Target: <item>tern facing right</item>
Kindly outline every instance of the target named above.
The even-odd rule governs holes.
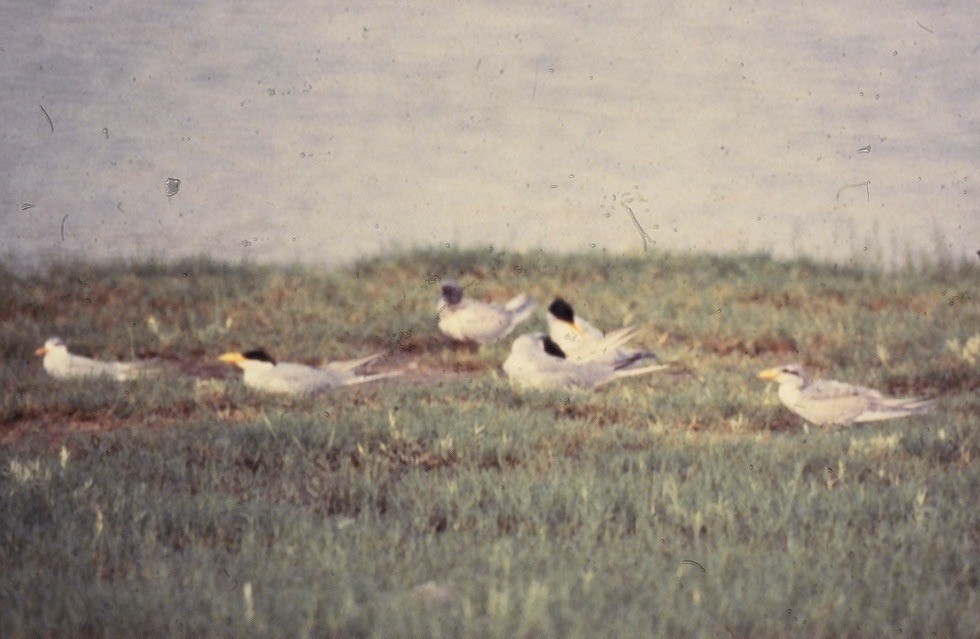
[[[569,360],[577,362],[592,361],[600,361],[620,367],[629,366],[645,360],[658,362],[656,354],[649,350],[616,348],[595,352],[603,347],[605,334],[576,313],[570,304],[561,297],[556,297],[548,308],[547,317],[549,336],[566,354]],[[612,336],[622,331],[632,331],[628,326],[608,334]]]
[[[602,361],[575,362],[567,358],[565,352],[548,336],[542,333],[533,333],[520,336],[514,341],[510,354],[503,364],[503,369],[515,386],[551,389],[571,388],[592,389],[620,378],[644,374],[665,369],[666,365],[653,365],[637,368],[626,368]],[[600,352],[613,348],[623,337],[615,334],[612,339]]]
[[[503,305],[478,301],[464,298],[463,287],[456,281],[448,280],[441,285],[441,296],[438,306],[438,327],[445,335],[459,342],[474,342],[480,345],[485,345],[498,341],[510,333],[518,324],[526,319],[535,308],[535,301],[525,294],[520,294]]]
[[[759,379],[776,381],[779,385],[778,396],[782,403],[792,411],[818,426],[833,425],[847,425],[864,422],[876,421],[926,413],[934,407],[934,400],[918,398],[888,398],[873,389],[831,380],[812,380],[807,377],[802,367],[794,363],[761,371],[758,375]]]
[[[35,355],[43,356],[42,365],[46,372],[56,379],[64,379],[94,377],[106,377],[119,381],[130,381],[151,370],[153,364],[152,360],[148,362],[105,362],[70,353],[62,340],[57,337],[48,338],[44,345],[35,351]]]
[[[329,362],[319,367],[309,366],[297,363],[285,363],[277,362],[265,351],[260,348],[242,353],[229,351],[218,358],[224,362],[236,365],[244,371],[243,381],[246,386],[263,391],[295,395],[316,393],[340,386],[353,385],[398,375],[402,372],[396,371],[365,375],[355,373],[355,369],[381,357],[380,353],[353,360]]]

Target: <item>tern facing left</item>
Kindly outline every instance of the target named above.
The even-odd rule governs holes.
[[[535,308],[535,301],[525,294],[518,295],[503,305],[468,299],[464,299],[463,288],[457,281],[444,281],[441,288],[441,296],[438,306],[438,327],[445,335],[459,342],[474,342],[480,345],[485,345],[498,341],[510,333],[518,324],[526,319]]]
[[[236,365],[244,371],[243,381],[246,386],[263,391],[295,395],[315,393],[342,386],[353,385],[399,375],[402,371],[395,371],[364,375],[354,372],[359,368],[379,358],[380,353],[357,359],[344,361],[328,362],[319,367],[310,366],[302,364],[277,362],[265,351],[259,348],[242,353],[238,352],[226,352],[218,358],[224,362]]]
[[[666,365],[659,364],[636,368],[626,368],[602,361],[575,362],[567,358],[565,352],[548,336],[542,333],[533,333],[520,336],[514,341],[510,354],[503,364],[503,369],[513,384],[520,387],[530,387],[548,389],[576,388],[583,389],[592,389],[621,378],[649,373],[665,369]],[[613,339],[606,348],[614,348],[617,342]]]
[[[119,381],[127,381],[132,380],[149,371],[153,362],[106,362],[70,353],[62,340],[57,337],[50,337],[44,345],[35,351],[35,355],[43,356],[42,365],[46,372],[56,379],[64,379],[94,377],[106,377]]]
[[[759,379],[775,381],[779,384],[778,397],[786,407],[816,425],[847,425],[864,422],[876,421],[926,413],[934,407],[934,400],[918,398],[890,398],[873,389],[832,380],[813,380],[808,378],[800,365],[789,364],[761,371],[758,375]]]

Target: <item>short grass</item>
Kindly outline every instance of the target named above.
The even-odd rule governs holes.
[[[0,637],[735,637],[977,637],[980,624],[980,268],[968,264],[923,266],[888,273],[869,267],[743,257],[653,254],[636,257],[530,255],[446,251],[410,253],[334,269],[219,264],[203,259],[172,264],[65,264],[31,277],[3,271],[0,313],[0,602]],[[545,303],[558,292],[605,329],[631,323],[642,327],[638,340],[674,363],[670,373],[613,384],[595,393],[513,392],[499,370],[508,344],[477,351],[450,348],[434,328],[436,285],[446,275],[460,277],[473,295],[503,300],[523,290]],[[753,377],[760,368],[800,360],[819,374],[871,385],[894,394],[923,394],[940,398],[934,414],[848,429],[808,429],[779,405],[773,389]],[[251,393],[215,357],[226,349],[262,344],[283,360],[313,361],[389,351],[388,365],[410,368],[407,378],[294,401]],[[159,357],[168,365],[163,376],[122,385],[104,381],[59,383],[47,378],[31,351],[56,333],[75,351],[104,358]],[[541,312],[517,332],[545,326]]]

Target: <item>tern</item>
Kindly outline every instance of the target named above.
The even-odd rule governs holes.
[[[832,380],[809,379],[800,365],[788,364],[779,367],[767,369],[757,374],[760,379],[778,382],[778,398],[789,409],[815,425],[849,425],[857,423],[883,420],[925,413],[933,408],[934,400],[918,398],[890,398],[873,389]]]
[[[459,342],[474,342],[480,345],[485,345],[498,341],[510,333],[518,324],[526,319],[535,308],[535,301],[525,294],[518,295],[503,305],[465,299],[462,286],[457,281],[444,281],[441,288],[441,297],[438,307],[438,327],[445,335]]]
[[[548,308],[547,317],[549,336],[567,355],[568,359],[575,362],[596,361],[611,364],[620,368],[634,365],[645,360],[659,361],[656,354],[651,351],[639,349],[611,349],[604,347],[606,335],[575,312],[571,305],[561,297],[556,297]],[[628,326],[618,331],[631,330]]]
[[[634,368],[627,368],[603,361],[576,362],[569,359],[563,349],[544,333],[532,333],[520,336],[514,341],[510,354],[503,364],[503,370],[515,386],[549,389],[573,388],[592,389],[621,378],[644,374],[665,369],[666,365],[660,364]],[[630,337],[630,332],[606,337],[604,346],[596,351],[601,353],[610,348],[614,348],[621,341]]]
[[[355,370],[379,358],[381,353],[353,360],[329,362],[317,367],[296,363],[276,362],[265,350],[255,349],[244,352],[227,352],[218,357],[221,361],[238,366],[244,371],[243,381],[246,386],[263,391],[295,395],[315,393],[342,386],[353,385],[399,375],[402,371],[395,371],[364,375],[356,373]]]
[[[106,362],[70,353],[62,340],[57,337],[50,337],[43,345],[35,351],[35,355],[43,357],[42,364],[46,372],[56,379],[64,379],[94,377],[106,377],[119,381],[128,381],[136,378],[152,369],[154,362]]]

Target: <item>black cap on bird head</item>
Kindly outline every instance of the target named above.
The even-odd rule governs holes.
[[[556,297],[548,308],[549,313],[558,319],[570,323],[574,323],[574,312],[572,306],[561,297]]]
[[[457,281],[451,280],[445,280],[441,286],[441,295],[444,301],[449,305],[454,305],[462,301],[464,295],[462,286]]]
[[[548,336],[543,336],[543,343],[545,352],[553,356],[565,359],[566,355],[559,345]]]
[[[259,348],[251,350],[242,353],[242,357],[249,360],[269,362],[275,366],[276,362],[264,349]]]

